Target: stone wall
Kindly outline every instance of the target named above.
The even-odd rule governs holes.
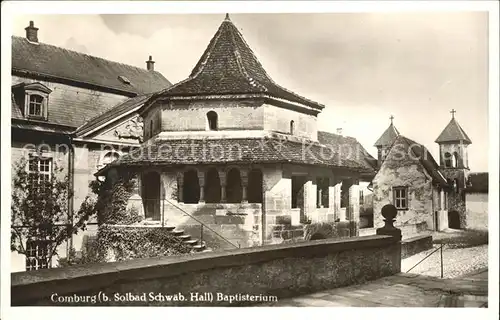
[[[458,180],[458,190],[453,190],[448,193],[447,203],[447,207],[449,212],[453,211],[457,211],[459,215],[460,221],[460,228],[463,229],[467,228],[466,206],[465,199],[466,195],[464,190],[469,171],[467,169],[443,168],[442,171],[445,178],[451,181]]]
[[[190,204],[178,203],[170,200],[165,202],[165,224],[169,226],[174,226],[197,239],[202,239],[206,242],[206,246],[212,250],[227,249],[233,249],[236,247],[246,247],[260,245],[260,235],[258,226],[261,218],[261,204]],[[202,231],[201,224],[205,224]]]
[[[412,237],[407,239],[403,239],[401,243],[401,258],[403,259],[411,256],[423,251],[433,248],[432,241],[432,235],[426,234],[428,235],[423,235]]]
[[[210,111],[216,111],[218,118],[218,130],[263,130],[264,114],[261,102],[243,101],[236,101],[210,101],[188,102],[172,102],[168,104],[161,105],[162,112],[161,119],[161,131],[203,131],[207,130],[207,113]],[[149,118],[149,113],[145,118]],[[153,109],[150,114],[154,113]]]
[[[488,193],[466,193],[466,207],[467,229],[477,229],[488,230]]]
[[[401,272],[401,245],[398,239],[390,236],[370,236],[338,240],[321,240],[301,243],[274,245],[262,247],[237,249],[226,252],[214,252],[93,265],[77,266],[66,268],[34,271],[29,273],[14,273],[11,277],[11,302],[13,306],[42,305],[108,305],[112,306],[143,305],[225,306],[256,304],[265,297],[273,296],[278,299],[345,286],[356,284],[395,274]],[[84,296],[95,297],[95,302],[57,303],[52,300],[74,298]],[[155,297],[159,294],[170,295],[170,301],[149,299],[150,293]],[[130,302],[130,295],[137,297],[145,296],[146,301]],[[254,297],[252,301],[242,301],[250,296]],[[198,297],[209,297],[204,301]],[[171,299],[176,293],[178,299]],[[209,301],[211,292],[213,300]],[[104,301],[103,294],[108,298]]]
[[[425,170],[418,160],[409,158],[394,160],[392,153],[397,152],[397,148],[393,148],[379,170],[373,181],[373,212],[380,212],[382,207],[387,204],[393,204],[393,187],[403,186],[408,187],[408,210],[399,210],[396,226],[403,229],[405,225],[415,225],[424,222],[427,224],[428,228],[432,228],[433,224],[434,209],[437,209],[438,204],[433,202],[433,191],[432,180],[425,172]],[[374,227],[379,227],[383,226],[383,221],[380,215],[374,214]]]
[[[317,117],[313,115],[310,115],[287,109],[267,104],[264,104],[264,130],[273,131],[284,133],[290,133],[290,124],[293,119],[294,122],[294,135],[307,138],[313,140],[317,140]]]

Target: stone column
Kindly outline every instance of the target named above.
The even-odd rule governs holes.
[[[177,175],[177,191],[178,201],[179,203],[183,203],[184,201],[183,197],[184,179],[184,173],[182,172],[178,172]]]
[[[337,218],[341,219],[341,187],[342,185],[340,180],[336,180],[333,189],[334,196],[332,197],[333,199],[333,205],[335,218]]]
[[[226,176],[226,172],[222,170],[219,170],[219,177],[221,186],[221,203],[225,203],[226,201],[226,185],[227,181]]]
[[[316,220],[314,214],[314,213],[316,209],[316,190],[315,186],[312,181],[312,177],[308,176],[307,179],[306,183],[304,185],[304,196],[303,194],[304,200],[304,217],[307,221],[307,219]]]
[[[134,175],[131,179],[134,185],[130,198],[128,199],[127,206],[127,210],[136,210],[139,216],[140,215],[143,219],[145,215],[144,212],[144,208],[142,198],[140,194],[140,182],[139,175]]]
[[[319,207],[319,208],[323,208],[322,198],[323,198],[322,192],[323,190],[318,186],[316,187],[318,188],[317,195],[318,199],[317,200]]]
[[[203,170],[199,170],[197,171],[198,175],[200,191],[200,195],[199,202],[200,204],[204,204],[205,202],[205,195],[204,197],[205,191],[205,173]]]
[[[440,210],[444,210],[445,208],[444,199],[445,201],[444,197],[445,199],[444,191],[442,188],[440,191]]]
[[[242,203],[248,203],[247,196],[248,178],[248,171],[245,169],[240,170],[240,171],[242,186]]]
[[[356,223],[359,223],[360,215],[359,194],[359,181],[357,180],[353,180],[353,183],[349,189],[349,220],[354,221],[356,221]]]

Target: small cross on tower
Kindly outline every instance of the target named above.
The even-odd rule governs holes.
[[[455,115],[456,111],[457,110],[453,109],[449,112],[452,114],[452,118],[454,118],[454,113]]]
[[[393,124],[393,121],[394,117],[392,114],[390,117],[391,124]]]

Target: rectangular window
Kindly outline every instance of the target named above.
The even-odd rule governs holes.
[[[29,96],[29,100],[28,115],[31,116],[38,117],[42,117],[44,116],[43,107],[43,102],[44,98],[42,96],[33,94]]]
[[[41,269],[45,269],[49,268],[50,264],[48,260],[48,248],[49,242],[45,240],[28,240],[26,244],[26,271],[36,270]]]
[[[395,207],[399,210],[404,210],[408,209],[408,187],[394,187],[393,190],[393,203]]]
[[[41,185],[43,185],[46,181],[50,180],[51,175],[52,171],[52,158],[42,158],[33,156],[29,158],[28,169],[28,175],[31,188],[37,188]]]

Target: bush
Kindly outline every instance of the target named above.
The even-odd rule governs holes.
[[[340,221],[338,222],[328,222],[314,223],[305,226],[304,239],[307,240],[325,238],[323,239],[332,238],[344,238],[349,237],[356,236],[356,229],[357,227],[354,221]]]
[[[121,261],[134,259],[176,255],[190,253],[193,248],[186,244],[180,239],[172,234],[164,228],[130,227],[125,228],[106,225],[102,225],[99,230],[97,238],[99,255],[103,257],[110,249],[116,261]]]

